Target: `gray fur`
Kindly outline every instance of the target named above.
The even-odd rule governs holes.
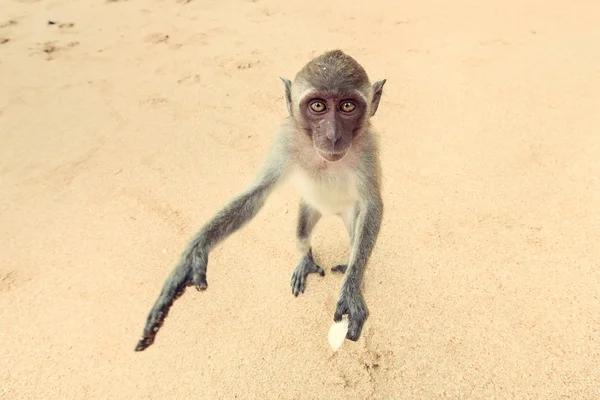
[[[322,214],[302,200],[300,203],[298,215],[297,236],[297,246],[300,252],[305,253],[310,250],[310,239],[313,229],[321,217]]]
[[[151,345],[172,304],[192,284],[200,291],[208,287],[206,278],[208,257],[212,249],[255,217],[273,190],[285,180],[292,179],[297,183],[302,198],[298,212],[297,241],[300,258],[290,280],[294,296],[304,292],[307,276],[314,272],[324,277],[325,271],[314,262],[311,244],[312,231],[323,214],[332,213],[343,219],[350,239],[351,253],[347,265],[336,266],[331,270],[346,273],[333,319],[338,322],[346,313],[350,321],[347,339],[358,340],[368,313],[361,289],[365,268],[376,243],[382,219],[383,207],[380,191],[380,167],[377,141],[367,119],[377,111],[385,79],[367,87],[368,79],[361,66],[351,58],[340,51],[326,53],[312,61],[298,74],[294,83],[283,77],[286,103],[290,118],[283,126],[254,182],[207,222],[190,242],[177,265],[164,283],[163,288],[148,316],[142,337],[135,350],[140,352]],[[314,77],[320,86],[327,86],[328,93],[358,91],[360,96],[369,102],[364,123],[360,124],[356,131],[343,133],[352,135],[352,145],[342,160],[330,163],[318,157],[313,145],[311,135],[307,135],[298,110],[298,102],[303,101],[318,86],[310,81]],[[328,70],[322,67],[333,66]]]
[[[297,231],[297,247],[301,254],[301,258],[294,271],[291,281],[292,292],[296,297],[300,293],[304,293],[305,287],[305,282],[308,274],[313,273],[317,273],[321,276],[325,275],[324,271],[320,266],[316,264],[313,258],[310,240],[314,227],[321,218],[321,213],[302,200],[299,207]]]

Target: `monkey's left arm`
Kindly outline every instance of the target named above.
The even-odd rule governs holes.
[[[361,291],[361,285],[364,271],[376,242],[379,233],[383,212],[383,203],[377,190],[375,195],[371,195],[371,199],[361,204],[359,213],[355,225],[354,240],[344,282],[334,316],[334,321],[339,322],[344,314],[348,314],[349,324],[349,329],[346,337],[351,340],[356,341],[360,338],[363,326],[369,313]]]

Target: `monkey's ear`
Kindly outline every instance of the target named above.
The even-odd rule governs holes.
[[[280,77],[281,81],[284,83],[285,89],[285,98],[288,111],[288,112],[291,117],[292,113],[292,107],[291,92],[292,82],[288,79]]]
[[[375,115],[376,112],[382,95],[383,89],[384,84],[386,83],[386,79],[384,79],[374,83],[372,86],[373,88],[373,97],[371,103],[371,116]]]

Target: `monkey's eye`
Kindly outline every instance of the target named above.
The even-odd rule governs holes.
[[[315,112],[319,113],[323,112],[326,108],[324,103],[320,101],[315,101],[310,104],[310,108]]]
[[[354,103],[345,101],[347,102],[345,102],[342,103],[340,108],[343,112],[347,113],[351,112],[355,110],[356,106]]]

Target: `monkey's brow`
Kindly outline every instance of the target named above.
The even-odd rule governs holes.
[[[344,100],[354,98],[361,98],[366,104],[367,100],[365,95],[361,92],[357,90],[347,92],[327,91],[310,89],[300,95],[300,99],[304,100],[312,98],[335,97],[340,100]]]

